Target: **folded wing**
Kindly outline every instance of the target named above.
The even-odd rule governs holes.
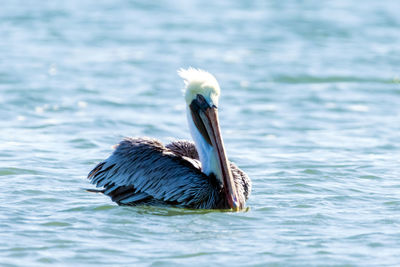
[[[220,189],[216,187],[212,177],[208,177],[200,171],[200,164],[198,160],[176,153],[172,150],[163,146],[161,143],[153,139],[141,138],[126,138],[116,148],[113,154],[107,159],[99,164],[89,173],[88,178],[97,187],[104,187],[103,192],[120,205],[134,205],[142,203],[158,202],[183,206],[193,208],[212,208],[216,206],[220,200]]]

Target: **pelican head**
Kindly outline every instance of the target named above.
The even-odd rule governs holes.
[[[219,125],[218,114],[218,101],[220,93],[220,88],[218,83],[213,75],[205,71],[192,68],[186,70],[180,69],[177,73],[184,79],[185,85],[184,93],[187,106],[187,116],[190,130],[196,145],[202,165],[202,172],[208,175],[214,175],[219,183],[222,187],[225,193],[228,207],[237,210],[242,208],[244,204],[239,199],[226,153]]]

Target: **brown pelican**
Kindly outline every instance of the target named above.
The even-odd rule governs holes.
[[[120,205],[155,204],[168,204],[191,208],[212,209],[229,209],[238,210],[243,208],[251,190],[251,182],[248,176],[233,163],[228,161],[220,131],[217,108],[220,91],[219,85],[215,77],[206,71],[190,68],[186,70],[181,69],[177,72],[184,80],[185,86],[184,93],[185,97],[188,123],[194,143],[187,141],[176,141],[164,146],[158,140],[146,138],[126,138],[118,144],[110,157],[96,166],[88,175],[88,179],[98,187],[103,187],[103,190],[89,190],[104,193]]]

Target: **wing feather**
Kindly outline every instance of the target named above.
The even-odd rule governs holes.
[[[195,159],[189,159],[182,155],[177,154],[165,147],[159,142],[153,139],[141,138],[126,138],[118,145],[112,155],[107,159],[99,164],[89,173],[88,178],[97,187],[104,187],[104,193],[110,197],[119,204],[125,204],[130,205],[151,199],[166,202],[193,208],[211,208],[216,207],[220,200],[220,189],[215,187],[212,177],[207,176],[201,172],[199,162]]]

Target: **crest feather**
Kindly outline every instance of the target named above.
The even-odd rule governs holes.
[[[213,75],[206,71],[190,67],[187,69],[179,69],[178,72],[179,76],[184,80],[185,86],[184,90],[183,90],[185,97],[187,103],[190,104],[193,99],[195,99],[196,95],[199,94],[203,95],[210,103],[217,105],[218,99],[220,92],[220,88],[218,83],[216,79]]]

